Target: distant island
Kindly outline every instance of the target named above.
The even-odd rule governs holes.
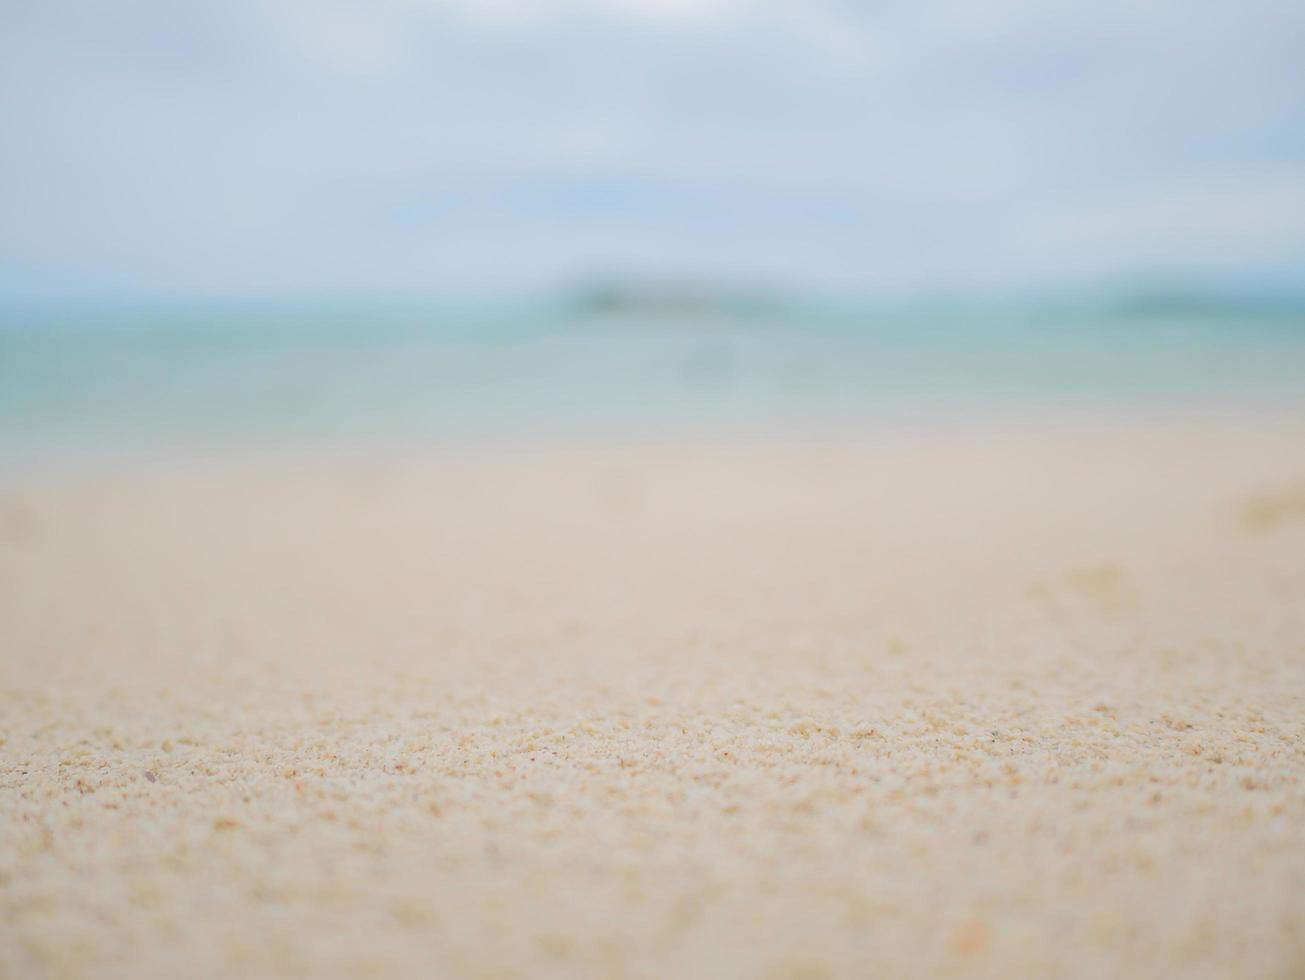
[[[1135,291],[1121,297],[1114,305],[1115,312],[1128,316],[1179,316],[1189,318],[1227,319],[1231,317],[1247,317],[1259,319],[1284,319],[1294,322],[1305,322],[1305,295],[1287,292],[1253,293],[1222,293],[1175,289],[1152,289]]]
[[[565,301],[568,308],[579,313],[609,316],[653,316],[675,319],[738,317],[754,318],[777,312],[788,304],[777,292],[758,288],[701,281],[600,279],[567,290]]]

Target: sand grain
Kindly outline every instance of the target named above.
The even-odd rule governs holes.
[[[7,976],[370,975],[715,977],[1072,976],[1290,977],[1305,968],[1305,523],[1289,519],[1305,468],[1300,431],[1027,435],[985,444],[936,438],[858,445],[561,451],[470,461],[204,469],[10,490],[0,523],[0,972]]]

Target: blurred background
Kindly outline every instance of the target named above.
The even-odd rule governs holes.
[[[855,3],[832,0],[320,0],[81,3],[0,1],[0,449],[9,461],[40,453],[323,440],[532,438],[538,435],[796,429],[1135,408],[1296,409],[1305,393],[1305,12],[1299,2]]]

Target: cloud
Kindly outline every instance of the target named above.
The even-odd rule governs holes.
[[[141,0],[110,8],[53,0],[49,4],[5,5],[0,16],[0,289],[180,288],[231,291],[507,288],[605,267],[700,269],[860,287],[949,281],[1006,283],[1180,264],[1217,276],[1256,267],[1305,270],[1298,191],[1305,168],[1305,66],[1294,47],[1305,12],[1267,0],[1232,7],[1213,3],[1033,3],[1026,0],[870,5],[824,0],[387,0],[198,0],[190,5]]]
[[[1076,204],[1063,212],[1058,229],[1046,229],[1041,237],[1048,244],[1059,243],[1062,253],[1077,252],[1113,266],[1112,271],[1155,264],[1185,266],[1213,263],[1253,266],[1261,262],[1272,262],[1284,254],[1305,254],[1305,167],[1276,171],[1221,175],[1169,182],[1142,188],[1128,188],[1116,197]]]
[[[488,32],[520,33],[568,22],[579,23],[607,20],[639,26],[686,27],[725,23],[756,6],[756,0],[504,0],[283,0],[275,5],[247,3],[243,13],[256,28],[270,20],[294,47],[327,67],[348,73],[372,74],[390,69],[415,52],[408,40],[412,34],[450,23]]]

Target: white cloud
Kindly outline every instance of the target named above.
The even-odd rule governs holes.
[[[368,288],[451,286],[471,275],[510,284],[562,265],[691,265],[840,281],[1013,281],[1186,263],[1214,270],[1259,264],[1305,266],[1305,66],[1290,42],[1305,10],[1254,0],[1246,6],[1105,0],[1095,5],[1007,0],[876,6],[818,0],[213,0],[141,0],[125,9],[73,18],[41,3],[0,9],[0,215],[0,288],[11,288],[37,267],[48,280],[148,282],[165,268],[175,280],[221,288],[311,288],[314,281]]]
[[[1227,260],[1250,262],[1271,259],[1288,249],[1305,249],[1305,166],[1294,170],[1240,173],[1177,181],[1145,188],[1130,188],[1117,199],[1069,211],[1065,221],[1067,241],[1123,262],[1158,258],[1172,262]]]
[[[598,10],[606,10],[672,20],[697,20],[731,14],[751,5],[743,0],[592,0],[586,5]]]
[[[364,4],[333,2],[329,0],[285,0],[271,8],[292,42],[305,53],[325,66],[347,73],[371,74],[386,70],[398,62],[404,53],[404,38],[407,18],[402,6],[391,2]]]

